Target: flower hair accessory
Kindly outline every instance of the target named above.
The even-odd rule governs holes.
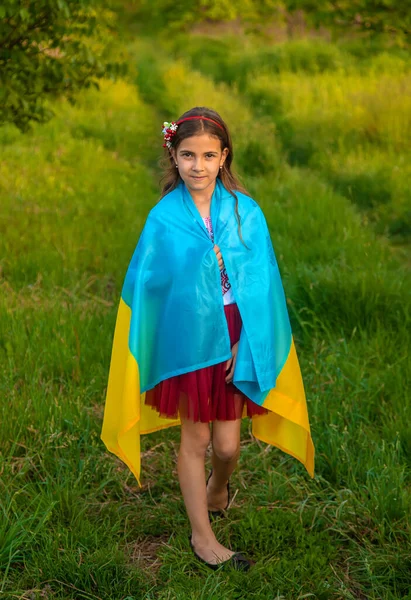
[[[162,132],[164,136],[164,142],[163,147],[167,147],[170,149],[172,146],[172,140],[174,136],[179,125],[185,121],[194,120],[202,120],[209,121],[213,123],[219,127],[224,132],[222,125],[213,119],[202,115],[196,115],[183,118],[176,122],[164,122]]]
[[[178,127],[178,124],[175,122],[164,122],[162,132],[164,136],[164,140],[163,147],[167,147],[170,149],[172,145],[172,140],[175,134]]]

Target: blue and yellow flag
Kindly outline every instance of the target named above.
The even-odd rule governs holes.
[[[144,403],[145,392],[164,379],[225,361],[231,357],[230,341],[225,317],[218,262],[204,222],[185,184],[181,180],[179,185],[160,200],[150,212],[128,267],[121,294],[116,321],[101,438],[109,451],[118,456],[132,471],[140,486],[140,435],[180,424],[180,420],[160,417],[156,410]],[[252,432],[255,437],[284,451],[302,462],[310,475],[314,477],[314,446],[311,438],[306,399],[300,368],[292,334],[283,286],[265,217],[259,205],[247,195],[236,191],[243,243],[239,238],[237,221],[235,217],[235,199],[218,177],[211,201],[211,219],[214,231],[214,242],[220,247],[226,269],[243,322],[232,383],[253,401],[269,410],[268,414],[252,416]]]

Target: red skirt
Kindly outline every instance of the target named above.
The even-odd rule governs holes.
[[[171,418],[181,417],[196,422],[210,422],[216,420],[233,420],[247,416],[266,414],[268,411],[252,401],[237,388],[232,382],[225,383],[227,360],[214,365],[172,377],[162,381],[153,388],[145,392],[145,404],[152,406],[162,417]],[[224,306],[230,340],[232,346],[239,340],[242,326],[242,320],[237,304],[233,303]]]

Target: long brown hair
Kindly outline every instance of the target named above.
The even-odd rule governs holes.
[[[229,151],[222,168],[217,175],[220,179],[226,189],[232,194],[235,199],[235,214],[238,225],[238,234],[243,244],[247,247],[242,237],[241,230],[241,218],[238,209],[238,198],[234,191],[241,192],[249,196],[248,192],[240,182],[237,175],[232,171],[233,151],[231,136],[225,123],[219,114],[215,111],[206,107],[194,107],[183,114],[176,120],[177,122],[187,117],[201,116],[213,119],[216,123],[208,120],[196,119],[185,121],[179,125],[172,139],[172,148],[177,149],[181,142],[186,138],[204,133],[210,134],[219,138],[221,145],[221,150],[227,147]],[[181,179],[178,171],[175,167],[175,162],[170,151],[166,146],[164,156],[160,162],[163,172],[161,179],[162,188],[161,197],[176,188]]]

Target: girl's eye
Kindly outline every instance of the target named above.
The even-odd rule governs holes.
[[[190,157],[193,155],[189,152],[184,152],[183,151],[182,156],[186,157]],[[209,158],[213,158],[216,156],[213,154],[206,154],[206,157]]]

